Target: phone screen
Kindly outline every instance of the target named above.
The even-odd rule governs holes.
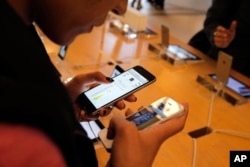
[[[181,59],[186,60],[199,60],[201,59],[197,56],[191,53],[180,46],[178,45],[177,45],[172,44],[168,46],[167,51]]]
[[[111,105],[116,101],[123,98],[132,93],[138,90],[155,81],[155,77],[150,73],[140,66],[136,66],[114,77],[113,78],[113,82],[112,82],[108,84],[101,84],[89,90],[84,92],[78,97],[77,101],[84,110],[90,113],[92,113],[103,107],[105,107]]]
[[[244,97],[249,98],[250,96],[250,87],[239,81],[231,76],[230,75],[226,86],[237,93]],[[212,74],[208,75],[214,79],[216,79],[216,75],[214,74]]]
[[[172,99],[167,97],[164,97],[160,99],[152,103],[152,104],[145,108],[131,115],[126,118],[129,122],[130,121],[136,125],[139,130],[141,130],[150,126],[151,125],[161,122],[179,114],[182,113],[182,112],[184,108]]]
[[[102,84],[86,92],[85,93],[85,94],[93,105],[97,109],[113,101],[119,97],[119,96],[124,95],[133,90],[143,85],[148,82],[150,81],[147,79],[135,70],[131,69],[113,78],[113,82],[109,84]]]
[[[96,121],[84,122],[86,121],[80,122],[81,125],[85,130],[88,136],[93,142],[97,141],[97,137],[99,132],[104,128],[103,124],[98,120],[94,120]]]

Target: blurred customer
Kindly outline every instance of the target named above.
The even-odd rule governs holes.
[[[232,0],[213,0],[211,7],[208,9],[204,23],[203,29],[197,33],[190,39],[189,44],[194,47],[216,60],[220,50],[225,52],[233,57],[233,63],[232,68],[247,76],[250,77],[250,57],[248,41],[250,37],[250,13],[249,9],[250,5],[250,0],[242,0],[238,1]]]

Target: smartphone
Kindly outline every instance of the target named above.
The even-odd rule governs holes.
[[[161,123],[166,121],[172,118],[177,117],[183,114],[184,112],[184,106],[180,104],[171,98],[169,97],[163,97],[152,103],[146,107],[126,117],[127,120],[135,124],[139,130],[145,129]],[[102,130],[101,130],[98,135],[100,139],[107,151],[110,151],[112,144],[113,140],[111,140],[107,139],[106,134],[107,136],[107,128],[106,128]]]
[[[161,25],[161,45],[165,48],[167,48],[169,45],[169,28],[163,25]]]
[[[227,81],[226,87],[228,87],[230,89],[243,97],[248,98],[250,98],[250,87],[242,82],[241,82],[235,78],[231,76],[228,77],[228,83]],[[217,75],[215,74],[209,74],[209,76],[216,80],[217,80]]]
[[[133,123],[137,126],[138,130],[141,130],[149,127],[163,122],[174,117],[178,116],[183,114],[184,110],[184,109],[183,105],[180,104],[171,98],[167,97],[163,97],[158,100],[154,102],[148,106],[139,111],[135,113],[134,113],[126,118],[129,121]]]
[[[113,104],[117,101],[122,99],[131,94],[139,90],[152,83],[156,80],[156,77],[144,68],[143,67],[138,65],[133,67],[118,75],[112,78],[113,80],[114,81],[108,84],[101,84],[91,89],[84,92],[79,95],[76,101],[82,109],[91,114],[94,115],[98,113],[98,111],[104,107],[107,107]]]
[[[217,80],[223,83],[224,84],[225,84],[229,81],[228,80],[230,74],[232,62],[233,60],[232,56],[229,55],[224,52],[220,51],[218,54],[218,58],[217,62],[216,71]]]
[[[167,49],[167,52],[183,60],[201,60],[201,58],[188,51],[180,46],[175,44],[170,44]]]
[[[63,45],[61,46],[60,46],[59,50],[58,55],[61,60],[64,60],[65,59],[68,46],[69,45]]]
[[[81,126],[83,127],[86,132],[88,137],[93,141],[91,142],[97,142],[98,140],[98,134],[103,128],[104,130],[104,125],[102,124],[100,120],[97,119],[97,120],[86,122],[87,121],[80,122]]]
[[[112,78],[124,72],[125,70],[118,65],[116,65],[111,75],[111,79]]]

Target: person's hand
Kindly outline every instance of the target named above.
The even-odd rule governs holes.
[[[81,121],[88,121],[97,119],[100,116],[104,116],[108,115],[111,111],[113,107],[113,106],[105,108],[99,111],[99,114],[98,114],[94,116],[80,109],[78,104],[75,103],[78,96],[84,91],[97,85],[101,83],[109,84],[110,83],[110,79],[100,72],[91,72],[93,73],[81,74],[77,75],[65,84],[66,87],[73,102],[74,102],[76,113],[77,118]],[[125,108],[125,104],[123,100],[122,100],[115,102],[114,107],[115,107],[119,109],[123,109]],[[124,100],[131,102],[133,102],[137,100],[137,98],[132,94],[125,98]]]
[[[113,143],[111,151],[111,155],[109,163],[110,163],[112,167],[135,167],[140,166],[147,167],[151,167],[155,157],[161,145],[165,140],[179,132],[183,129],[185,124],[188,113],[188,104],[183,104],[185,107],[185,112],[182,116],[175,118],[169,120],[165,122],[144,130],[138,131],[136,126],[122,117],[113,117],[110,122],[107,138],[113,139]]]
[[[229,29],[227,29],[222,26],[218,26],[215,31],[213,35],[215,36],[213,37],[215,46],[219,48],[225,48],[229,46],[232,41],[235,37],[237,23],[236,21],[232,21]]]

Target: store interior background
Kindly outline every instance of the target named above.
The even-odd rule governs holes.
[[[151,24],[155,25],[159,27],[163,24],[168,27],[169,27],[170,31],[170,34],[185,42],[189,42],[187,41],[198,31],[202,28],[205,17],[206,12],[209,7],[211,4],[212,0],[165,0],[164,6],[164,10],[157,10],[146,0],[141,0],[142,6],[143,7],[139,10],[143,13],[148,15],[148,23]],[[129,5],[131,5],[132,0],[129,0]]]

